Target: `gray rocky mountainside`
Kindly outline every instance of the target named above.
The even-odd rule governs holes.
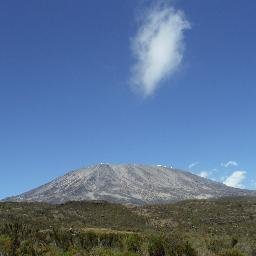
[[[130,164],[99,164],[92,166],[72,171],[46,184],[18,196],[7,198],[6,201],[33,201],[53,203],[63,203],[69,201],[92,200],[103,200],[111,202],[129,204],[147,204],[166,203],[189,199],[199,199],[214,198],[230,196],[242,196],[255,195],[255,192],[247,190],[236,189],[217,182],[200,177],[191,173],[162,166],[158,166]]]

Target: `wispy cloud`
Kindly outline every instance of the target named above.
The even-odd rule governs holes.
[[[194,162],[190,164],[189,164],[188,168],[191,169],[194,167],[199,165],[201,163],[197,161],[198,162]]]
[[[204,178],[207,178],[215,181],[220,182],[228,186],[233,187],[240,188],[244,188],[249,186],[248,182],[246,182],[247,174],[247,172],[242,170],[233,171],[231,174],[229,171],[227,171],[231,169],[221,169],[216,168],[209,170],[206,169],[202,170],[200,162],[193,162],[188,166],[189,170],[193,172],[195,174]],[[221,163],[221,166],[226,168],[231,167],[237,167],[239,164],[235,161],[227,161],[229,162]],[[250,185],[251,189],[256,189],[256,180],[252,179]],[[200,163],[200,169],[194,170],[194,167],[199,165]]]
[[[221,163],[221,166],[227,168],[231,166],[237,167],[238,165],[239,164],[235,161],[229,161],[225,163]]]
[[[223,183],[228,186],[233,187],[239,188],[243,188],[243,184],[242,184],[244,180],[246,177],[246,172],[244,171],[236,171],[234,172],[233,172],[230,176],[225,179]]]
[[[184,49],[184,31],[190,28],[189,22],[187,21],[183,12],[175,9],[165,4],[156,5],[148,11],[142,20],[136,35],[132,40],[132,50],[136,61],[132,69],[132,74],[131,83],[135,90],[146,96],[152,95],[159,86],[161,81],[173,74],[182,61]]]
[[[203,171],[199,173],[199,176],[204,178],[208,178],[211,174],[212,173],[205,171]]]
[[[213,175],[218,171],[215,167],[215,169],[213,169],[209,171],[201,171],[198,175],[204,178],[209,178],[212,177],[210,178],[216,180],[216,178],[211,176]]]

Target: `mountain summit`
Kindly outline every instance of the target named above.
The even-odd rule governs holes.
[[[188,199],[199,199],[214,198],[230,196],[245,196],[255,194],[254,192],[246,190],[236,189],[214,181],[200,177],[191,173],[163,166],[159,166],[132,164],[99,164],[92,166],[72,171],[46,184],[18,196],[7,198],[6,201],[33,201],[53,203],[63,203],[69,201],[92,200],[103,200],[111,202],[138,204],[149,204],[173,202]]]

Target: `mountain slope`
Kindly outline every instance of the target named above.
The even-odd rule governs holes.
[[[63,176],[56,179],[51,182],[32,190],[15,197],[8,198],[7,201],[32,201],[56,203],[62,203],[68,201],[93,200],[104,200],[112,202],[142,204],[164,203],[189,199],[196,199],[213,198],[229,196],[244,196],[253,194],[255,192],[228,187],[224,185],[192,174],[187,172],[161,166],[134,165],[130,164],[122,165],[101,164],[70,172]]]

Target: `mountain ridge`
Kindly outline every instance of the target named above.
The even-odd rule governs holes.
[[[241,196],[256,195],[256,192],[252,191],[229,187],[221,183],[204,178],[198,176],[189,172],[160,165],[128,164],[104,164],[99,164],[71,171],[43,185],[17,196],[7,198],[3,201],[19,201],[57,203],[64,203],[68,201],[97,200],[103,200],[116,203],[141,205],[142,204],[152,204],[167,203],[191,199],[203,199],[236,196]]]

